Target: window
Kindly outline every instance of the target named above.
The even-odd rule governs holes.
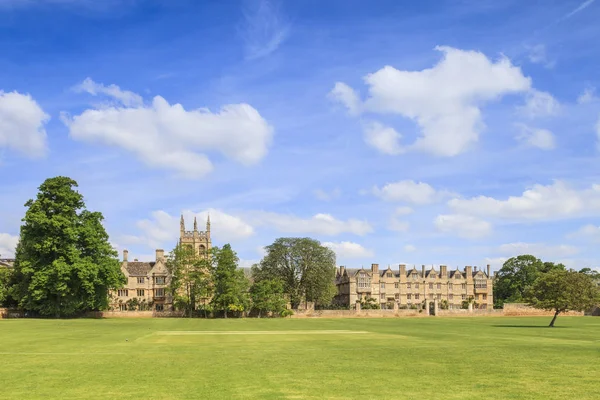
[[[137,289],[137,295],[138,297],[142,297],[146,294],[145,293],[144,289]]]
[[[165,277],[163,276],[159,276],[155,277],[155,283],[158,284],[164,284],[165,282]]]
[[[441,288],[441,283],[437,283],[437,289],[440,290]]]
[[[407,289],[411,289],[411,283],[407,283]]]
[[[412,296],[410,293],[408,294],[407,295],[407,299],[410,300],[411,300]]]
[[[157,288],[159,289],[155,289],[155,297],[164,297],[164,288]]]
[[[437,294],[437,299],[440,300],[441,300],[441,294]]]
[[[475,300],[479,300],[479,294],[476,294],[475,296]]]
[[[429,297],[432,301],[434,299],[434,295],[435,294],[431,293],[430,292]]]
[[[413,273],[411,276],[413,280],[417,280],[418,279],[418,275],[417,273]]]
[[[464,294],[460,297],[462,297],[462,300],[466,300],[466,295]]]
[[[399,284],[397,281],[395,284],[394,282],[394,286],[397,290],[399,288]]]
[[[453,294],[449,294],[448,297],[449,300],[453,300]]]
[[[466,288],[466,284],[464,283],[462,284],[461,285],[461,289],[465,290]]]
[[[380,284],[380,288],[384,290],[385,290],[386,285],[384,284],[386,283],[382,282]]]
[[[145,277],[137,277],[137,283],[140,284],[144,284],[145,282]]]
[[[454,278],[456,279],[460,279],[461,277],[460,273],[456,272],[458,273],[455,273]]]
[[[483,294],[482,297],[483,300],[487,300],[487,294]]]
[[[162,304],[156,304],[155,307],[156,311],[164,311],[164,305]]]
[[[385,275],[389,278],[393,278],[393,273],[389,272]]]
[[[448,283],[448,288],[449,290],[453,290],[453,284],[452,283]]]
[[[126,311],[127,309],[126,305],[124,304],[119,304],[119,307],[120,311]]]
[[[128,297],[128,290],[126,289],[119,289],[118,292],[118,296],[121,297]]]
[[[371,285],[370,278],[367,274],[363,273],[360,273],[358,277],[358,288],[370,288]]]
[[[419,294],[417,294],[419,293],[415,294],[415,299],[418,300],[419,300]]]
[[[488,280],[479,278],[478,280],[476,277],[475,284],[475,288],[479,288],[486,289],[487,287],[487,281]]]
[[[398,300],[399,300],[400,295],[397,293],[395,295],[395,299]]]
[[[384,300],[385,298],[385,294],[382,293],[380,296],[380,298]]]
[[[433,283],[429,283],[429,289],[431,289],[432,291],[433,287]]]
[[[419,289],[419,285],[417,282],[415,285],[415,289]]]

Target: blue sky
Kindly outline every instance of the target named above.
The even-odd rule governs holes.
[[[215,245],[231,242],[246,266],[260,259],[263,247],[279,236],[313,236],[336,250],[339,264],[354,267],[371,264],[492,265],[495,270],[510,256],[529,253],[576,268],[599,266],[600,258],[595,251],[600,240],[600,78],[599,74],[600,2],[589,0],[534,2],[510,1],[306,1],[29,0],[0,0],[0,255],[12,256],[26,202],[48,176],[66,175],[76,179],[89,209],[101,211],[112,242],[119,251],[127,248],[133,258],[152,259],[155,248],[171,249],[177,240],[179,215],[184,212],[190,228],[195,215],[203,221],[210,211]]]

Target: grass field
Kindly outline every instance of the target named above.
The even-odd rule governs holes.
[[[562,399],[600,399],[600,317],[559,317],[556,329],[546,328],[549,317],[522,318],[435,318],[391,319],[245,319],[215,320],[158,319],[0,320],[0,399],[251,399]]]

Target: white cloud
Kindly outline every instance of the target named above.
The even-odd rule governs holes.
[[[414,245],[408,244],[403,247],[403,248],[405,252],[412,252],[416,251],[416,247]]]
[[[564,15],[560,20],[568,19],[586,8],[592,4],[595,0],[585,0],[577,7],[570,12]]]
[[[595,127],[596,129],[597,139],[598,137],[597,146],[598,150],[600,150],[600,116],[597,122]]]
[[[138,236],[129,235],[121,237],[119,241],[124,243],[133,244],[138,244],[142,243],[152,248],[163,248],[167,251],[174,248],[179,238],[180,224],[180,215],[173,215],[161,210],[151,212],[151,218],[138,221],[137,226],[140,231]],[[197,218],[199,232],[206,229],[206,221],[209,214],[211,219],[211,238],[223,243],[246,238],[254,234],[254,228],[240,218],[216,209],[209,209],[201,212],[194,212],[190,210],[183,211],[186,230],[193,230],[193,225],[194,217]]]
[[[372,257],[375,255],[372,251],[365,248],[361,245],[357,243],[346,241],[340,242],[325,242],[321,245],[328,247],[335,252],[338,258],[363,258]]]
[[[6,93],[0,90],[0,147],[6,147],[14,150],[26,156],[33,158],[44,156],[47,151],[46,132],[44,127],[50,118],[29,94],[22,94],[15,91]]]
[[[346,84],[342,82],[336,82],[333,88],[328,95],[331,100],[339,102],[343,104],[348,110],[351,115],[358,115],[361,111],[361,102],[358,95],[355,90]]]
[[[102,94],[113,98],[121,104],[125,106],[140,106],[143,104],[143,100],[141,96],[130,91],[121,90],[119,86],[113,84],[106,86],[100,83],[96,83],[92,79],[88,77],[81,83],[73,87],[73,90],[78,93],[85,92],[95,96]]]
[[[246,4],[254,6],[248,7],[244,10],[244,17],[245,21],[242,32],[242,36],[246,45],[246,58],[250,60],[261,58],[267,56],[276,51],[287,38],[290,32],[290,24],[286,22],[284,17],[277,5],[270,1],[266,0],[260,0]]]
[[[554,135],[549,130],[538,128],[533,128],[528,126],[524,124],[517,124],[517,126],[520,130],[520,132],[516,137],[516,139],[529,146],[535,147],[539,148],[543,150],[551,150],[556,147]]]
[[[404,180],[385,184],[382,188],[374,187],[372,191],[374,195],[386,201],[395,202],[405,202],[413,204],[420,205],[432,203],[438,199],[441,194],[428,184],[421,182],[416,182],[412,180]]]
[[[528,46],[527,49],[529,52],[528,57],[531,63],[538,64],[542,64],[546,68],[551,68],[555,66],[556,62],[555,60],[551,61],[548,58],[546,50],[546,46],[543,44],[539,44],[532,46]]]
[[[191,178],[198,178],[211,171],[213,166],[205,152],[217,151],[225,156],[246,166],[258,163],[267,153],[272,139],[272,128],[261,116],[256,109],[247,104],[232,104],[223,106],[217,114],[206,109],[186,110],[179,104],[170,105],[162,96],[155,96],[151,105],[140,105],[133,107],[118,106],[85,110],[82,114],[72,117],[63,113],[62,120],[68,126],[71,137],[77,140],[102,143],[123,148],[133,153],[143,162],[149,166],[174,170],[184,176]],[[127,98],[129,102],[133,101],[118,88],[113,90],[121,99]]]
[[[402,71],[388,65],[364,78],[369,88],[369,96],[362,105],[358,102],[356,93],[346,85],[338,82],[332,93],[352,111],[360,110],[383,114],[398,114],[415,121],[421,131],[421,136],[409,148],[423,151],[442,156],[454,156],[464,151],[478,140],[479,134],[483,129],[480,107],[487,102],[498,99],[505,95],[529,90],[531,86],[530,78],[524,76],[519,67],[514,67],[507,58],[502,57],[494,63],[482,53],[474,51],[467,51],[439,45],[436,50],[443,52],[443,59],[433,67],[419,71]]]
[[[406,152],[400,145],[401,135],[393,128],[381,124],[377,122],[368,123],[364,128],[364,138],[366,143],[380,152],[384,154],[392,155],[396,155]]]
[[[338,187],[330,191],[326,191],[321,189],[316,189],[314,192],[315,197],[319,200],[324,201],[330,201],[339,198],[341,195],[341,191]]]
[[[415,211],[411,208],[406,206],[397,207],[394,213],[395,215],[399,216],[412,214]]]
[[[369,223],[365,221],[354,219],[349,219],[345,221],[339,220],[328,214],[317,214],[310,218],[301,218],[293,215],[270,212],[254,212],[247,217],[256,223],[255,224],[271,227],[279,231],[289,233],[317,234],[334,236],[343,233],[351,233],[359,235],[364,235],[373,231]]]
[[[470,199],[462,199],[456,198],[451,200],[447,203],[455,213],[490,218],[496,218],[515,221],[528,220],[556,220],[575,217],[600,215],[600,184],[595,184],[588,188],[579,190],[569,187],[565,182],[557,181],[547,186],[537,184],[526,190],[519,196],[511,196],[504,200],[483,196],[474,197]]]
[[[467,215],[455,214],[451,215],[440,215],[436,217],[434,223],[439,232],[450,234],[454,234],[460,237],[471,239],[477,239],[488,235],[492,232],[492,227],[490,223],[475,217]]]
[[[14,257],[16,248],[19,238],[18,236],[14,236],[4,233],[0,233],[0,257],[5,258],[10,258]]]
[[[593,241],[594,242],[600,242],[600,227],[592,224],[587,224],[575,232],[566,235],[570,238],[581,238]]]
[[[390,230],[400,232],[407,232],[410,227],[410,223],[406,221],[401,220],[397,217],[405,216],[410,214],[415,211],[411,208],[406,206],[402,206],[397,208],[392,215],[388,228]]]
[[[518,108],[520,113],[529,118],[533,118],[547,116],[553,116],[558,114],[560,110],[560,103],[549,93],[532,89],[527,93],[525,105]]]
[[[600,99],[596,94],[596,89],[593,87],[586,87],[583,92],[578,96],[577,101],[578,104],[586,104],[591,103],[598,102]]]
[[[574,255],[579,253],[579,249],[573,246],[567,245],[549,245],[541,243],[530,243],[518,242],[516,243],[512,243],[504,244],[498,247],[497,252],[508,257],[518,256],[524,254],[530,254],[544,260],[560,258]]]

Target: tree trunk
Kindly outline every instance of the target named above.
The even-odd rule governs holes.
[[[555,319],[556,321],[558,314],[559,316],[560,311],[558,309],[555,313],[551,322],[549,325],[549,327],[554,327]]]
[[[224,318],[227,318],[227,309],[224,309]]]

